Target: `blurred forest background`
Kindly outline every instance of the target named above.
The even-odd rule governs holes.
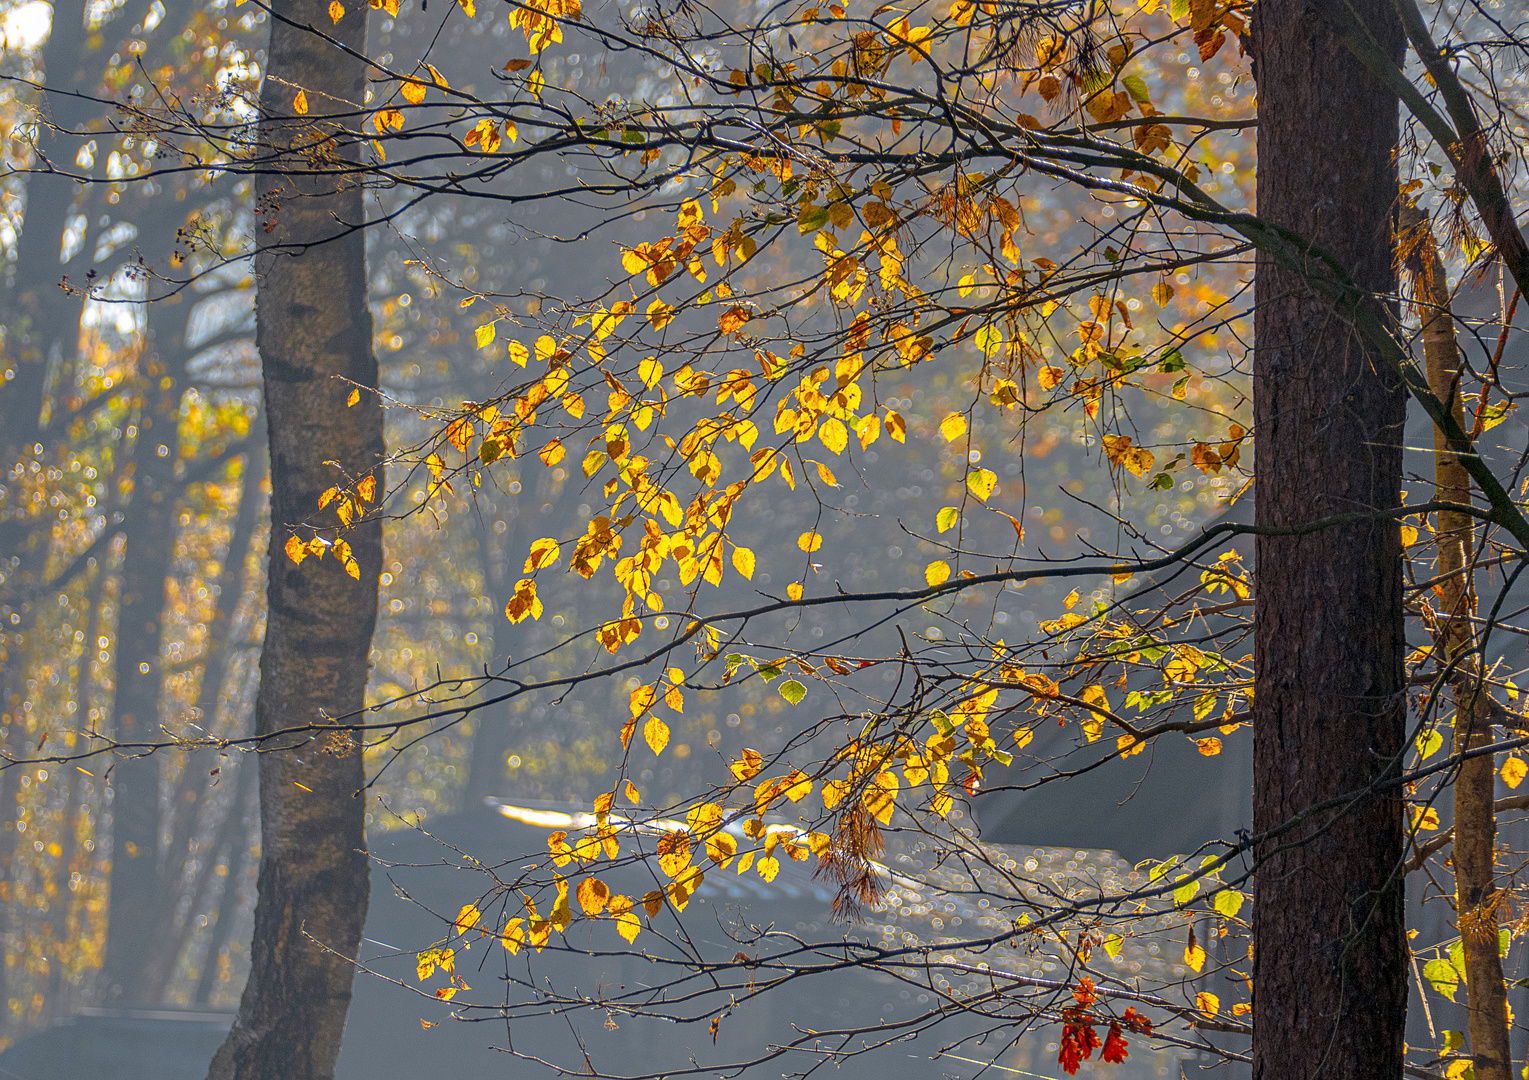
[[[249,263],[241,261],[259,221],[244,181],[192,172],[135,181],[152,149],[107,131],[97,96],[153,94],[168,84],[211,116],[245,107],[226,90],[257,83],[263,61],[261,12],[194,0],[3,0],[0,4],[0,151],[6,155],[0,222],[3,265],[0,413],[0,751],[13,755],[108,735],[122,742],[248,731],[263,627],[268,493]],[[253,757],[202,750],[97,759],[85,766],[0,771],[0,1045],[89,1005],[233,1006],[244,982],[258,848]],[[538,652],[620,602],[608,579],[545,593],[547,615],[512,626],[502,615],[531,539],[582,533],[595,500],[574,467],[525,466],[481,487],[426,499],[425,476],[392,498],[370,695],[378,699]],[[527,315],[599,288],[617,249],[645,238],[642,212],[608,222],[594,240],[576,202],[472,203],[441,197],[404,210],[377,191],[367,265],[384,392],[400,407],[485,400],[497,392],[502,354],[475,348],[472,315],[418,263],[422,247],[449,261],[457,278]],[[373,745],[367,826],[375,834],[481,803],[484,796],[582,801],[610,784],[610,717],[624,718],[630,682],[600,681],[556,702],[521,699],[417,743]],[[746,509],[762,567],[789,560],[801,529],[817,527],[838,554],[831,570],[848,587],[921,585],[930,546],[901,523],[926,523],[961,490],[968,462],[931,428],[973,393],[953,364],[911,368],[897,404],[910,421],[906,446],[886,440],[863,457],[865,484],[839,493],[847,513],[823,519],[811,497],[776,486],[751,489]],[[1109,547],[1122,502],[1168,546],[1220,514],[1247,481],[1240,468],[1179,469],[1134,496],[1114,484],[1079,406],[1019,422],[994,406],[976,406],[973,444],[1002,479],[1034,548],[1065,558],[1091,540]],[[1222,437],[1229,420],[1249,424],[1240,337],[1251,267],[1227,262],[1177,277],[1163,311],[1137,311],[1138,338],[1180,335],[1196,351],[1191,369],[1148,376],[1160,394],[1161,430],[1136,420],[1158,445]],[[702,694],[673,730],[673,754],[638,780],[657,806],[704,787],[724,755],[783,738],[783,700],[756,680],[726,696]],[[1158,103],[1169,111],[1230,119],[1251,115],[1251,85],[1228,52],[1209,73],[1191,50],[1158,74],[1180,99]],[[598,99],[609,93],[662,102],[672,71],[619,57],[571,52],[546,59],[546,79]],[[949,620],[978,619],[1012,641],[1036,635],[1070,586],[1043,585],[960,601]],[[453,20],[436,46],[488,79],[510,48],[503,19]],[[1047,249],[1084,226],[1077,192],[1037,184],[1020,211]],[[1232,207],[1251,204],[1251,164],[1209,132],[1194,151],[1212,169],[1207,188]],[[69,162],[103,182],[84,186],[38,172],[52,143],[38,110],[60,127],[103,131]],[[369,49],[382,57],[440,23],[404,0],[395,17],[374,11]],[[146,267],[167,266],[174,251],[213,270],[169,299],[145,305]],[[534,192],[576,182],[577,164],[543,159],[515,181]],[[422,439],[429,422],[409,407],[388,410],[390,449]],[[833,612],[787,629],[809,642],[836,634]],[[554,667],[581,663],[580,646],[546,662]],[[936,642],[945,633],[935,616],[919,633]]]

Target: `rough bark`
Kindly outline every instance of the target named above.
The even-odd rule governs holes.
[[[1462,762],[1455,778],[1453,867],[1455,872],[1457,925],[1461,933],[1465,967],[1470,1048],[1476,1080],[1509,1080],[1512,1059],[1507,1018],[1507,994],[1498,942],[1499,906],[1503,897],[1495,887],[1495,754],[1483,754]],[[1492,744],[1492,733],[1471,620],[1478,608],[1470,562],[1475,520],[1463,513],[1442,512],[1435,519],[1439,585],[1435,638],[1440,661],[1455,665],[1449,682],[1456,711],[1454,746],[1458,753]],[[1448,405],[1458,425],[1465,427],[1458,352],[1448,280],[1427,215],[1410,207],[1401,213],[1401,243],[1423,315],[1422,330],[1427,376],[1432,393]],[[1435,428],[1436,498],[1467,505],[1472,499],[1469,474]]]
[[[1400,789],[1368,790],[1395,767],[1404,742],[1403,601],[1399,528],[1393,520],[1257,541],[1254,833],[1269,836],[1256,849],[1253,982],[1255,1080],[1392,1080],[1401,1075],[1407,989],[1402,880],[1403,810]],[[1299,0],[1268,0],[1257,7],[1259,215],[1332,252],[1360,286],[1385,296],[1395,289],[1390,216],[1396,195],[1397,98],[1364,72],[1312,7]],[[1398,505],[1405,398],[1401,383],[1296,275],[1262,259],[1256,271],[1255,359],[1256,521],[1265,526],[1301,523],[1322,516]],[[1400,58],[1402,35],[1390,0],[1354,0],[1353,7],[1388,53]],[[1334,799],[1337,807],[1309,812]]]
[[[262,356],[272,487],[267,626],[256,707],[256,732],[269,734],[363,708],[381,562],[381,524],[376,519],[346,534],[360,570],[355,581],[331,558],[292,563],[282,549],[296,522],[336,524],[332,507],[320,514],[317,500],[328,487],[374,474],[382,491],[382,413],[376,395],[363,393],[357,406],[346,408],[351,380],[365,388],[377,385],[364,267],[361,191],[330,173],[299,175],[308,160],[294,154],[291,173],[273,169],[256,183],[264,225],[256,257],[258,346]],[[341,738],[294,735],[269,739],[260,757],[261,851],[251,970],[234,1027],[210,1066],[211,1080],[307,1080],[332,1076],[350,1000],[353,968],[368,901],[368,868],[363,844],[362,755]],[[295,86],[303,88],[315,116],[355,108],[364,100],[364,68],[305,26],[317,26],[358,51],[364,48],[366,6],[354,5],[332,26],[323,0],[277,0],[261,104],[261,139],[268,148],[288,145],[296,133],[288,121]],[[341,156],[356,154],[354,143],[337,148]]]

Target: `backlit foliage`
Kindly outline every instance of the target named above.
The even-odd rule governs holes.
[[[275,523],[284,556],[359,578],[345,531],[372,514],[390,520],[371,711],[305,731],[362,742],[380,795],[373,828],[415,824],[487,768],[520,795],[585,798],[527,866],[493,869],[417,959],[416,980],[463,1015],[515,1015],[525,1003],[468,985],[458,951],[481,940],[521,963],[544,952],[663,948],[676,986],[701,969],[743,999],[846,965],[923,982],[930,1024],[957,1014],[1019,1033],[984,1060],[1016,1062],[1020,1036],[1045,1027],[1068,1074],[1095,1058],[1116,1066],[1147,1044],[1235,1056],[1251,1024],[1248,835],[1082,880],[1052,874],[972,835],[974,797],[1067,780],[1118,761],[1139,776],[1166,740],[1187,741],[1206,765],[1247,736],[1255,578],[1243,515],[1253,460],[1247,361],[1254,257],[1299,262],[1306,248],[1253,216],[1255,100],[1247,52],[1250,5],[1234,2],[795,4],[760,12],[532,0],[431,14],[389,1],[367,101],[338,107],[292,87],[293,144],[261,146],[249,121],[254,82],[231,77],[213,109],[118,98],[123,129],[179,150],[208,177],[304,163],[353,178],[338,151],[354,147],[378,206],[373,276],[396,483],[389,491],[339,478],[305,521]],[[1491,153],[1468,157],[1414,101],[1398,202],[1428,210],[1458,287],[1499,279],[1496,310],[1460,319],[1503,345],[1467,378],[1471,441],[1513,418],[1508,339],[1518,273],[1459,165],[1517,175],[1523,77],[1501,58],[1523,42],[1471,4],[1429,10],[1504,105]],[[729,961],[688,946],[676,920],[705,881],[747,874],[768,884],[796,862],[833,887],[837,915],[899,928],[844,944],[757,934]],[[1410,657],[1417,741],[1406,772],[1418,871],[1438,872],[1450,668],[1427,644]],[[1513,887],[1495,909],[1424,918],[1413,946],[1432,992],[1454,1000],[1465,935],[1515,934]],[[1520,494],[1476,471],[1484,522],[1473,546],[1484,598],[1529,544]],[[1367,322],[1340,272],[1312,257],[1300,265],[1337,311],[1410,378],[1422,288],[1413,280],[1402,323]],[[1420,641],[1439,639],[1432,506],[1425,478],[1399,509]],[[1512,659],[1482,669],[1510,789],[1527,775]],[[948,899],[979,893],[992,903],[957,939],[907,929]],[[494,26],[493,77],[421,42]],[[1441,1027],[1416,1065],[1461,1077],[1460,1037]],[[715,1002],[658,1006],[633,994],[622,1014],[699,1022]],[[1160,962],[1126,977],[1118,958],[1149,945]],[[1440,424],[1439,398],[1413,379],[1414,395]],[[570,986],[537,1001],[588,1007]],[[1006,957],[1045,955],[1050,977]],[[167,272],[151,280],[167,296],[185,284]],[[1440,79],[1411,81],[1430,102]]]

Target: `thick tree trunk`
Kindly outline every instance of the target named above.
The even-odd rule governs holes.
[[[1390,519],[1295,538],[1260,538],[1257,543],[1254,832],[1271,835],[1256,853],[1253,1074],[1256,1080],[1394,1080],[1401,1075],[1407,987],[1403,905],[1403,808],[1400,788],[1366,792],[1395,767],[1404,742],[1403,617],[1399,527]],[[1259,214],[1331,252],[1360,285],[1384,296],[1395,291],[1390,215],[1397,195],[1398,102],[1371,79],[1305,0],[1266,0],[1257,7]],[[1324,516],[1398,505],[1405,398],[1401,382],[1368,355],[1363,343],[1296,276],[1262,259],[1257,267],[1255,328],[1256,520],[1263,527],[1300,523]],[[1352,0],[1384,49],[1400,59],[1403,38],[1390,0]],[[1339,805],[1300,817],[1312,807],[1335,800]]]
[[[282,548],[297,522],[336,524],[333,506],[320,513],[317,500],[327,488],[375,475],[381,492],[383,444],[382,415],[376,395],[366,393],[348,409],[349,381],[371,388],[378,382],[366,296],[361,191],[332,174],[303,176],[274,169],[257,180],[264,227],[256,260],[258,343],[263,363],[272,488],[267,627],[256,708],[256,731],[264,735],[363,708],[381,562],[381,524],[376,519],[345,534],[360,568],[356,581],[333,559],[290,561]],[[233,1029],[211,1064],[211,1079],[307,1080],[332,1076],[351,995],[353,966],[368,903],[368,871],[363,837],[362,764],[359,748],[332,737],[289,736],[268,741],[260,758],[262,847],[250,975]],[[357,108],[364,99],[364,67],[320,37],[280,21],[320,27],[357,50],[364,48],[366,6],[351,4],[338,24],[332,26],[323,0],[277,0],[262,98],[262,142],[268,149],[288,145],[298,132],[289,121],[296,87],[303,88],[314,117]],[[337,148],[342,157],[360,152],[351,142]],[[304,169],[308,159],[294,154],[293,169]]]

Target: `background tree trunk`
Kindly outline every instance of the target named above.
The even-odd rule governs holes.
[[[1455,872],[1457,925],[1462,937],[1471,1054],[1475,1080],[1508,1080],[1511,1073],[1511,1053],[1507,1013],[1507,993],[1499,948],[1498,927],[1502,897],[1495,888],[1496,820],[1494,806],[1497,768],[1494,754],[1482,754],[1460,764],[1454,783],[1454,841],[1451,861]],[[1456,710],[1454,748],[1458,753],[1491,745],[1492,732],[1471,619],[1478,613],[1473,571],[1475,522],[1469,515],[1442,511],[1436,518],[1438,588],[1435,645],[1439,660],[1457,664],[1449,680]],[[1410,206],[1401,212],[1402,243],[1422,313],[1422,334],[1429,385],[1463,430],[1469,430],[1463,407],[1459,359],[1448,279],[1427,214]],[[1438,428],[1434,430],[1436,498],[1466,505],[1472,501],[1470,477]]]
[[[1257,543],[1254,830],[1258,834],[1286,825],[1313,805],[1364,790],[1393,768],[1405,742],[1404,639],[1399,527],[1389,519],[1296,538],[1260,538]],[[1253,983],[1255,1080],[1393,1080],[1400,1075],[1407,994],[1403,901],[1403,794],[1398,787],[1313,815],[1260,846],[1255,890]],[[1296,232],[1334,255],[1361,287],[1383,295],[1395,292],[1390,215],[1397,196],[1398,101],[1364,72],[1314,9],[1300,0],[1268,0],[1257,7],[1258,214]],[[1405,398],[1401,382],[1369,357],[1359,338],[1293,275],[1262,259],[1257,267],[1255,328],[1256,520],[1261,526],[1398,504]],[[1402,33],[1389,0],[1354,0],[1355,11],[1390,55],[1401,58]]]
[[[268,733],[361,709],[364,700],[381,562],[381,523],[376,518],[346,534],[360,569],[355,581],[331,558],[291,562],[282,550],[295,522],[335,523],[333,506],[319,514],[318,499],[327,488],[374,475],[382,492],[382,413],[376,395],[363,393],[357,406],[345,406],[352,385],[377,386],[361,232],[362,192],[337,173],[299,175],[307,160],[294,153],[291,174],[274,167],[257,184],[263,224],[257,255],[257,339],[263,365],[272,488],[267,627],[256,708],[256,731]],[[351,995],[353,965],[368,905],[368,875],[363,835],[362,762],[359,748],[336,739],[296,736],[271,741],[260,756],[261,858],[249,978],[233,1029],[211,1064],[211,1079],[305,1080],[332,1076]],[[289,120],[296,88],[303,88],[314,118],[360,108],[364,93],[364,66],[303,27],[315,25],[358,51],[364,47],[367,7],[355,4],[332,26],[324,0],[277,0],[261,102],[261,139],[268,154],[283,154],[300,129]],[[342,142],[337,152],[353,159],[359,148]]]

